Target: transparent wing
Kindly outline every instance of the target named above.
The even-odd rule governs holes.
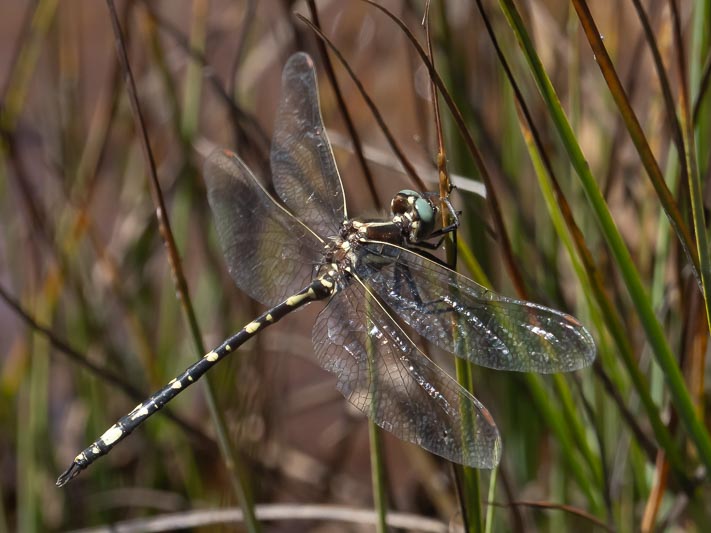
[[[502,370],[543,373],[551,373],[576,370],[590,365],[595,357],[596,349],[591,335],[574,317],[543,306],[500,296],[457,273],[409,250],[384,243],[367,243],[361,251],[355,272],[371,286],[376,294],[410,326],[426,339],[447,351],[481,366]]]
[[[501,452],[501,442],[493,419],[484,406],[421,353],[369,292],[355,279],[349,286],[337,293],[318,317],[312,333],[315,349],[320,365],[337,376],[339,391],[354,405],[378,425],[403,440],[414,443],[451,461],[479,468],[492,468],[498,464]]]
[[[323,245],[319,239],[272,198],[238,156],[230,151],[217,149],[205,161],[204,174],[208,192],[208,200],[213,212],[221,245],[226,259],[229,272],[238,286],[253,298],[268,306],[275,305],[307,285],[312,279],[315,265],[321,261]]]
[[[312,59],[306,53],[296,53],[288,61],[282,73],[282,98],[277,114],[271,152],[272,181],[279,196],[293,213],[324,239],[338,234],[340,226],[346,216],[343,188],[329,141],[326,135],[320,111],[316,76]]]

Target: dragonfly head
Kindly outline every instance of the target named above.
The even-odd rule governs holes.
[[[391,210],[394,216],[394,220],[400,222],[403,228],[403,232],[410,243],[416,243],[428,238],[433,232],[435,227],[438,208],[434,202],[429,198],[420,193],[410,190],[402,190],[395,195],[391,202]]]

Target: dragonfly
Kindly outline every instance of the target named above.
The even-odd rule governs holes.
[[[501,458],[501,439],[494,420],[484,405],[441,369],[416,346],[404,328],[409,328],[431,343],[467,361],[492,369],[546,374],[578,370],[591,364],[597,352],[591,335],[577,319],[563,312],[496,294],[444,265],[425,249],[440,245],[431,241],[457,228],[456,212],[445,202],[456,222],[451,226],[438,228],[442,205],[437,194],[402,190],[391,200],[391,217],[379,220],[348,217],[343,186],[321,115],[314,62],[306,53],[295,53],[285,65],[270,157],[274,196],[234,152],[218,148],[206,159],[204,175],[220,242],[231,277],[244,292],[267,307],[267,311],[241,329],[111,426],[103,435],[75,457],[70,467],[56,480],[61,487],[110,450],[146,420],[250,338],[297,309],[320,299],[327,302],[315,320],[311,337],[319,365],[334,374],[341,394],[382,429],[455,463],[483,469],[494,468]]]

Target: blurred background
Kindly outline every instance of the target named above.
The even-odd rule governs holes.
[[[430,16],[436,68],[470,135],[471,144],[443,104],[441,129],[448,166],[457,186],[451,198],[463,219],[457,240],[458,270],[508,296],[527,299],[574,314],[591,330],[599,349],[595,367],[567,375],[537,376],[472,369],[474,392],[493,414],[503,438],[503,458],[496,473],[466,471],[382,432],[384,479],[374,483],[397,518],[415,517],[416,527],[400,521],[400,530],[540,531],[703,531],[711,519],[708,370],[709,298],[704,296],[711,272],[706,233],[711,122],[709,90],[710,2],[641,1],[599,2],[540,0],[499,2],[432,1]],[[0,25],[0,531],[63,530],[171,516],[167,528],[241,529],[243,522],[213,512],[258,503],[258,515],[272,509],[281,519],[262,523],[266,531],[371,531],[374,505],[368,423],[336,390],[334,377],[317,367],[310,330],[321,304],[314,304],[262,333],[209,373],[217,405],[238,464],[231,471],[217,444],[217,430],[200,385],[179,396],[174,402],[64,489],[55,488],[55,480],[82,448],[200,355],[185,314],[156,215],[140,131],[132,115],[106,3],[89,0],[2,2]],[[309,3],[281,1],[116,1],[117,11],[156,169],[201,341],[210,349],[264,310],[240,291],[230,278],[216,238],[201,173],[204,158],[216,144],[236,151],[259,176],[269,179],[268,156],[284,61],[296,50],[309,51],[317,66],[323,116],[337,158],[351,215],[384,213],[395,191],[420,187],[405,173],[377,121],[381,120],[428,189],[437,190],[437,136],[429,73],[408,36],[382,11],[360,0],[316,2],[321,29],[345,58],[377,108],[374,115],[335,54],[330,54],[341,94],[361,140],[372,179],[364,176],[313,31],[294,14],[314,19]],[[423,1],[379,1],[426,47]],[[454,362],[446,355],[436,360],[454,376]],[[327,509],[346,512],[336,520]]]

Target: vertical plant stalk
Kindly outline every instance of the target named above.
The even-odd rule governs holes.
[[[664,453],[659,452],[656,463],[654,484],[645,506],[640,529],[644,533],[654,532],[656,520],[668,482],[668,470],[669,464],[665,457]]]
[[[197,131],[199,118],[202,86],[203,67],[198,59],[191,58],[188,63],[185,80],[181,133],[184,139],[192,141]],[[204,54],[208,10],[209,6],[209,0],[193,0],[192,4],[190,48]]]
[[[461,503],[465,528],[470,533],[482,533],[484,526],[483,522],[479,473],[477,469],[465,466],[461,466],[462,477]],[[450,224],[452,216],[449,212],[444,199],[448,197],[452,189],[447,166],[446,149],[444,143],[439,105],[439,95],[432,79],[430,79],[430,87],[437,142],[437,154],[436,159],[438,174],[439,190],[441,201],[440,206],[442,227],[446,227]],[[455,358],[456,381],[469,392],[474,394],[472,364],[459,358]],[[457,258],[456,231],[445,235],[443,242],[447,264],[456,271]],[[429,7],[428,3],[423,21],[425,28],[428,55],[434,69],[435,59],[432,47]],[[473,426],[472,413],[467,409],[461,414],[462,434],[470,433]],[[451,326],[456,332],[456,324],[452,322]],[[442,24],[446,24],[446,19],[442,18]]]
[[[711,301],[709,297],[709,286],[711,274],[708,245],[701,195],[701,189],[695,148],[692,119],[689,107],[689,93],[685,73],[684,46],[675,2],[670,1],[675,49],[677,53],[677,67],[679,91],[680,120],[676,116],[671,88],[666,76],[662,59],[646,14],[639,0],[633,2],[651,50],[661,87],[674,141],[680,155],[682,176],[686,178],[689,188],[697,250],[687,248],[692,243],[688,229],[677,227],[675,216],[667,210],[666,196],[660,194],[656,182],[663,182],[661,170],[653,156],[629,103],[586,4],[582,0],[575,3],[582,24],[602,72],[629,128],[632,136],[658,193],[662,204],[678,236],[682,241],[682,247],[687,255],[695,262],[695,274],[701,288],[707,320],[707,325],[711,328]],[[692,356],[701,355],[691,362],[692,367],[704,368],[704,353],[692,351]],[[698,374],[703,391],[703,372]],[[698,415],[703,418],[701,408]],[[697,401],[700,407],[704,401]],[[664,189],[669,192],[665,184]]]
[[[394,137],[385,123],[381,114],[366,91],[362,83],[350,66],[343,55],[323,32],[309,20],[297,13],[296,17],[309,27],[318,37],[326,43],[350,76],[356,87],[365,101],[377,123],[398,160],[402,165],[405,172],[421,190],[426,190],[426,187],[416,171],[415,168],[405,155]]]
[[[703,292],[703,298],[709,330],[711,331],[711,300],[709,292],[711,288],[711,255],[709,251],[709,239],[706,225],[704,200],[696,153],[696,146],[693,123],[690,106],[690,95],[687,78],[687,71],[681,25],[677,5],[674,0],[668,0],[671,9],[674,46],[677,54],[678,93],[681,128],[684,141],[684,156],[688,170],[688,182],[694,229],[701,268],[701,277]],[[705,368],[702,360],[700,368]]]
[[[239,33],[238,41],[235,47],[235,54],[229,74],[226,91],[232,98],[237,99],[236,87],[238,86],[237,81],[237,75],[243,56],[245,49],[245,45],[249,36],[249,31],[255,18],[257,4],[257,0],[246,0],[245,12],[242,23],[242,27]]]
[[[323,39],[317,39],[316,42],[323,62],[324,68],[335,94],[339,109],[349,135],[353,143],[353,149],[362,171],[372,200],[375,206],[379,209],[381,206],[375,187],[373,177],[364,155],[360,136],[354,125],[346,104],[328,54],[328,51]],[[308,0],[307,4],[315,27],[321,29],[317,8],[314,0]]]
[[[379,394],[377,364],[374,359],[376,355],[372,337],[367,334],[366,343],[367,366],[369,375],[370,389],[368,393],[371,397],[371,415],[368,420],[371,472],[371,479],[373,494],[373,500],[376,516],[376,533],[387,533],[387,504],[388,506],[386,475],[386,469],[383,457],[383,451],[381,431],[378,425],[374,422],[378,410]],[[374,297],[367,289],[365,295],[366,299],[365,303],[367,312],[373,304]],[[373,324],[367,319],[367,331],[371,331]],[[368,311],[365,316],[370,316]]]
[[[592,294],[589,299],[594,298],[616,346],[649,419],[658,442],[669,458],[682,485],[687,489],[690,485],[679,450],[661,419],[658,408],[651,396],[648,383],[635,361],[632,347],[626,334],[622,320],[606,293],[596,265],[572,216],[571,208],[551,173],[550,163],[541,151],[538,140],[534,143],[534,134],[522,119],[520,124],[539,182],[547,206],[556,229],[567,250],[575,269],[583,284],[590,287]],[[639,444],[651,461],[655,461],[656,443],[652,443],[642,431],[633,416],[625,407],[617,389],[607,376],[601,365],[596,364],[595,369],[609,395],[613,398]],[[580,259],[576,257],[574,249],[576,249]],[[566,226],[572,235],[565,231]]]
[[[161,235],[165,244],[178,298],[189,327],[199,358],[205,351],[183,271],[182,266],[170,225],[158,179],[154,160],[138,100],[134,81],[113,0],[106,0],[115,36],[117,52],[123,70],[131,107],[140,137],[146,165],[150,178],[149,183]],[[218,441],[232,485],[245,515],[245,524],[250,533],[260,532],[260,527],[256,519],[252,497],[245,475],[237,456],[230,443],[222,416],[217,407],[209,381],[206,381],[205,391],[208,404],[216,431]]]
[[[59,0],[41,0],[37,4],[30,23],[30,32],[18,55],[17,60],[8,78],[10,82],[5,89],[0,108],[0,130],[8,132],[13,131],[17,120],[24,105],[32,75],[40,55],[42,43],[49,29],[54,17]]]
[[[371,476],[373,491],[373,500],[376,516],[376,529],[377,533],[385,533],[388,531],[387,526],[387,508],[388,504],[385,462],[383,458],[383,450],[381,430],[373,421],[368,420],[369,434],[369,443],[371,454]]]
[[[562,436],[566,436],[561,446],[568,446],[574,443],[579,448],[595,480],[600,488],[604,485],[601,464],[588,445],[584,429],[579,421],[579,414],[576,410],[568,383],[562,376],[556,375],[553,379],[555,387],[561,400],[563,417],[570,432],[558,432]],[[525,133],[532,133],[535,126],[527,108],[494,32],[481,0],[477,0],[477,6],[500,62],[502,68],[510,84],[515,96],[515,104],[519,122],[519,126],[522,130],[525,143],[540,179],[539,171],[541,164],[535,165],[540,159],[531,140],[534,136]],[[578,229],[571,215],[568,219],[570,226]],[[565,207],[565,199],[559,190],[559,200]],[[527,293],[519,293],[520,297],[527,299]],[[540,147],[540,138],[536,133],[535,138]],[[553,168],[546,158],[547,168]],[[575,443],[569,442],[571,436]],[[527,119],[524,124],[522,116]],[[532,129],[526,128],[525,123]],[[550,208],[550,203],[546,205]]]
[[[493,526],[493,512],[495,505],[492,504],[495,500],[496,490],[496,483],[498,471],[498,468],[494,468],[491,472],[489,484],[489,489],[487,497],[487,507],[485,523],[485,529],[484,533],[491,533]]]
[[[29,333],[27,349],[29,357],[29,383],[19,409],[27,415],[20,418],[18,433],[18,455],[17,474],[19,482],[18,488],[19,530],[34,530],[41,524],[42,488],[43,489],[40,458],[48,425],[48,391],[50,380],[49,358],[42,356],[48,351],[49,341],[35,331]],[[40,287],[30,298],[38,316],[44,321],[49,321],[56,310],[56,294],[45,299],[41,296],[52,292],[51,287],[58,274],[56,264],[49,268],[54,271],[54,275],[49,275],[44,282],[44,287]]]
[[[711,2],[699,2],[695,6],[689,57],[689,98],[693,101],[691,113],[691,120],[694,133],[693,141],[696,147],[709,147],[711,143],[711,99],[707,93],[711,68]],[[705,415],[703,406],[705,382],[704,369],[706,365],[706,352],[709,336],[700,331],[695,341],[700,352],[695,359],[695,364],[700,370],[696,397],[700,407],[700,416],[703,420]],[[701,150],[697,155],[696,160],[699,178],[702,183],[709,183],[711,179],[711,149],[705,152]],[[703,343],[703,349],[697,345]]]
[[[553,172],[553,167],[543,148],[542,142],[518,87],[510,72],[508,63],[503,64],[515,92],[518,104],[519,124],[538,178],[539,184],[554,224],[564,243],[570,241],[572,245],[567,246],[572,262],[577,262],[573,253],[572,244],[576,249],[587,275],[587,280],[583,284],[589,284],[596,302],[599,306],[608,329],[620,353],[622,361],[639,396],[658,442],[667,453],[675,469],[676,473],[682,480],[686,478],[685,469],[678,448],[671,437],[670,433],[662,421],[659,410],[650,393],[648,381],[639,368],[635,359],[634,352],[621,318],[606,292],[603,281],[592,254],[585,242],[584,237],[573,216],[572,210]],[[561,216],[564,220],[570,236],[564,233],[563,225],[555,223]],[[639,435],[638,426],[631,425],[633,433]],[[644,441],[640,439],[640,444],[644,448]]]
[[[699,241],[697,220],[694,216],[697,243],[695,247],[688,228],[684,222],[676,202],[666,184],[660,167],[653,154],[616,71],[585,0],[573,0],[573,4],[601,71],[612,96],[629,131],[630,135],[660,201],[700,284],[706,302],[708,302],[708,285],[711,281],[708,253],[706,249],[706,268],[703,262],[704,248]],[[673,110],[671,91],[663,75],[660,55],[654,43],[648,21],[642,8],[637,0],[634,2],[648,37],[661,83],[677,149],[686,156],[689,150],[688,133],[683,122],[688,119],[688,107],[684,105],[686,84],[681,81],[680,100],[682,106],[681,127]],[[691,183],[693,170],[691,166],[694,158],[683,158],[682,173],[688,176],[692,198],[692,211],[694,204]],[[707,307],[707,317],[711,326],[711,307]],[[681,45],[681,52],[683,56],[683,46],[678,42],[677,51]],[[683,68],[683,64],[679,63],[679,71]],[[684,116],[684,106],[687,111],[687,117]]]
[[[370,0],[361,0],[380,11],[396,24],[407,37],[420,57],[429,74],[430,78],[437,88],[449,110],[485,184],[487,192],[487,204],[492,216],[497,237],[504,263],[512,283],[519,294],[526,294],[525,285],[521,272],[515,259],[501,211],[497,195],[483,157],[466,125],[464,118],[453,100],[441,78],[429,60],[426,52],[405,23],[386,8]]]

